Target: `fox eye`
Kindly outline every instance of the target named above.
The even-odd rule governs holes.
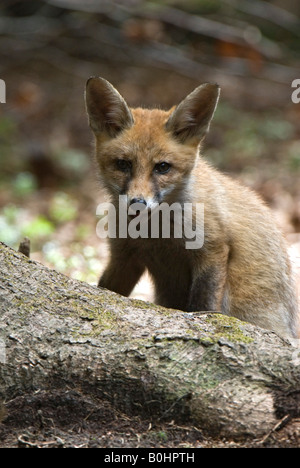
[[[154,170],[156,173],[163,174],[167,173],[170,170],[171,166],[169,163],[165,162],[160,162],[162,163],[157,163],[154,168]]]
[[[125,159],[119,159],[115,161],[117,162],[116,163],[117,169],[123,172],[131,171],[130,170],[132,165],[131,162]]]

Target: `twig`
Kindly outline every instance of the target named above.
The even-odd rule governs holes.
[[[27,237],[25,237],[20,243],[18,251],[23,254],[29,258],[30,258],[30,239]]]
[[[271,435],[273,433],[284,423],[288,421],[290,419],[290,415],[285,415],[268,433],[257,443],[262,444],[264,444],[266,441]]]
[[[147,19],[152,19],[184,29],[187,31],[216,39],[230,42],[237,45],[254,46],[245,38],[244,28],[239,27],[214,20],[195,14],[189,13],[183,10],[150,2],[142,3],[142,5],[133,6],[122,3],[105,1],[99,2],[95,0],[88,0],[84,3],[77,0],[47,0],[47,3],[66,9],[74,9],[91,13],[101,13],[116,20],[116,10],[123,11],[129,15]],[[278,57],[283,54],[279,45],[275,42],[262,37],[260,43],[255,46],[267,57],[273,59]]]
[[[233,6],[238,10],[242,11],[250,15],[255,16],[261,18],[289,31],[298,36],[300,36],[300,22],[296,15],[290,12],[285,9],[273,4],[263,0],[243,0],[238,2],[230,0],[222,0]]]

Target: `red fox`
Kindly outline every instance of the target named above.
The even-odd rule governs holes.
[[[177,106],[167,111],[155,109],[130,108],[115,88],[106,79],[94,77],[88,80],[85,97],[90,126],[95,135],[96,158],[101,180],[114,205],[119,207],[119,195],[127,195],[128,205],[135,203],[149,211],[152,207],[165,203],[191,203],[194,226],[198,222],[194,217],[196,203],[202,203],[204,207],[204,232],[203,245],[196,249],[186,249],[185,238],[166,238],[134,238],[118,236],[110,239],[110,260],[98,285],[128,297],[146,268],[152,277],[155,289],[155,302],[163,306],[184,311],[217,311],[271,330],[282,336],[296,338],[298,331],[298,308],[289,259],[283,237],[277,229],[270,210],[256,194],[210,166],[200,155],[200,144],[208,130],[219,98],[220,88],[215,84],[205,83],[198,87]]]

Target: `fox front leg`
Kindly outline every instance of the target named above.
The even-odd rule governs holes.
[[[229,296],[227,288],[227,278],[228,262],[229,248],[225,245],[218,253],[215,259],[211,258],[206,261],[206,267],[194,272],[192,282],[190,289],[187,307],[189,311],[213,311],[228,314],[229,312]]]
[[[138,282],[145,270],[144,266],[139,260],[136,255],[132,254],[125,246],[118,248],[114,248],[111,252],[111,257],[109,263],[101,277],[98,284],[98,287],[103,287],[124,296],[129,296],[137,282]]]
[[[228,308],[228,297],[225,286],[225,278],[218,272],[216,268],[211,267],[196,278],[193,282],[190,292],[187,308],[189,312],[202,311],[212,311],[222,313],[226,313]]]

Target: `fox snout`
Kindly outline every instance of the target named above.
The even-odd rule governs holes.
[[[137,198],[138,197],[128,198],[128,215],[131,217],[135,217],[139,215],[143,210],[147,210],[147,203],[145,199],[141,197]]]
[[[146,207],[147,205],[147,201],[143,198],[131,198],[129,201],[129,206],[130,206],[137,203],[144,204]]]
[[[154,196],[150,195],[151,196],[143,196],[142,194],[137,196],[131,196],[129,193],[127,196],[127,202],[128,208],[132,207],[137,210],[142,211],[145,209],[150,210],[158,205],[160,200],[158,199]]]

